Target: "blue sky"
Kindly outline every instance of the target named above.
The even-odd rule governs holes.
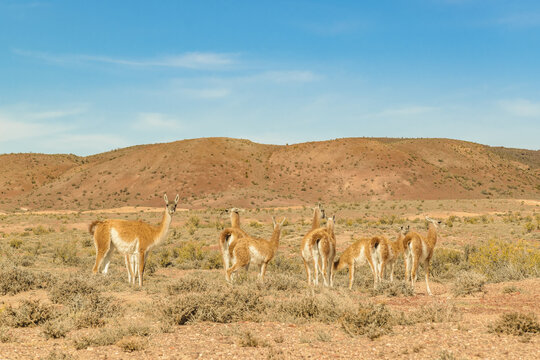
[[[540,1],[465,0],[327,1],[34,1],[0,0],[0,153],[27,152],[93,154],[126,146],[212,136],[246,138],[258,142],[280,144],[346,137],[444,137],[473,141],[488,145],[540,149]]]

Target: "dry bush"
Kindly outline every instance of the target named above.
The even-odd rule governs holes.
[[[454,296],[458,296],[469,295],[478,292],[484,292],[484,286],[487,280],[485,276],[475,271],[460,271],[456,276],[455,280],[452,285],[452,292]]]
[[[11,342],[13,341],[13,337],[10,331],[6,328],[2,326],[1,328],[0,326],[0,343],[6,343]]]
[[[520,336],[540,333],[540,325],[535,314],[534,313],[526,314],[515,312],[502,314],[497,321],[489,326],[489,331],[492,332]]]
[[[342,296],[332,292],[325,292],[318,294],[307,293],[299,294],[292,298],[287,299],[275,304],[272,310],[272,316],[278,320],[293,321],[319,321],[329,323],[336,321],[345,313],[349,312],[353,312],[356,307],[356,301],[347,296]]]
[[[71,277],[68,279],[59,281],[48,289],[50,300],[55,303],[66,305],[76,302],[81,298],[83,298],[98,293],[98,290],[85,279],[77,277]]]
[[[430,275],[436,280],[449,280],[454,278],[456,273],[460,270],[466,270],[469,266],[465,261],[463,252],[457,250],[446,248],[436,248],[430,264]]]
[[[60,281],[49,289],[49,297],[53,303],[58,303],[66,306],[65,315],[73,319],[76,328],[96,327],[103,326],[107,319],[120,315],[123,309],[113,301],[113,298],[101,295],[96,288],[87,281],[76,277],[72,277],[66,280]]]
[[[47,339],[53,339],[64,338],[67,334],[67,333],[73,329],[74,325],[72,320],[68,318],[62,317],[58,317],[48,321],[42,326],[42,331]]]
[[[37,274],[33,272],[9,265],[2,264],[0,267],[0,295],[4,295],[8,294],[13,295],[25,291],[47,287],[51,280],[50,274],[46,273]]]
[[[212,251],[204,248],[200,242],[194,241],[184,241],[180,247],[174,249],[172,254],[176,266],[181,269],[214,269],[222,267],[222,258],[219,251]]]
[[[207,279],[202,278],[200,273],[198,276],[190,274],[182,278],[167,286],[167,292],[171,295],[177,295],[178,293],[189,292],[203,292],[208,290],[209,285]]]
[[[105,325],[107,319],[118,316],[122,313],[122,309],[119,305],[115,303],[111,297],[106,297],[99,294],[92,294],[84,298],[77,299],[77,301],[70,304],[71,315],[74,319],[77,328],[98,327]]]
[[[243,332],[241,336],[239,336],[239,345],[242,347],[258,347],[265,346],[263,347],[269,346],[269,344],[255,336],[250,330]]]
[[[146,346],[146,340],[140,337],[136,336],[128,336],[119,340],[116,344],[119,347],[124,351],[127,352],[132,352],[139,351],[143,350]]]
[[[402,325],[410,325],[418,323],[433,323],[457,321],[460,318],[461,314],[454,304],[448,305],[450,304],[434,303],[434,304],[423,306],[419,309],[408,314],[403,316],[398,322]]]
[[[41,359],[46,360],[73,360],[78,358],[73,355],[68,353],[66,353],[60,350],[54,349],[44,358]]]
[[[414,294],[414,290],[409,282],[401,281],[395,281],[391,282],[391,281],[384,280],[379,283],[375,289],[371,288],[369,293],[373,296],[381,295],[390,296],[411,296]]]
[[[27,327],[40,325],[57,316],[57,314],[51,305],[43,304],[38,300],[23,300],[17,308],[14,308],[10,305],[4,309],[4,311],[0,313],[0,319],[2,323],[12,327]]]
[[[80,259],[77,255],[77,245],[76,241],[69,241],[71,242],[66,242],[59,245],[55,247],[53,254],[53,261],[56,262],[57,260],[61,263],[65,265],[76,265],[80,263]]]
[[[158,304],[158,308],[162,309],[162,315],[164,320],[173,322],[179,326],[191,321],[207,321],[221,323],[227,323],[239,321],[257,321],[260,316],[265,310],[266,306],[262,299],[261,292],[255,289],[250,291],[240,288],[234,288],[229,291],[211,291],[203,293],[190,293],[165,300],[163,304]]]
[[[386,334],[391,333],[394,320],[393,316],[385,305],[365,304],[361,304],[356,312],[346,312],[340,319],[341,326],[349,335],[364,335],[372,340]]]
[[[297,292],[306,288],[306,284],[305,280],[301,280],[296,276],[288,274],[273,273],[265,277],[265,281],[262,287],[267,290],[271,291],[273,290],[278,291]]]
[[[75,348],[78,350],[84,349],[91,346],[105,346],[117,344],[122,339],[125,337],[138,337],[150,335],[150,329],[143,326],[132,326],[134,325],[126,327],[108,327],[104,328],[98,332],[75,336],[72,340]]]

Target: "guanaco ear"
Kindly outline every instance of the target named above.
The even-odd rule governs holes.
[[[280,223],[280,227],[283,225],[286,220],[285,216],[282,221]]]
[[[179,200],[179,194],[177,194],[175,198],[175,204],[177,204]]]
[[[276,222],[274,217],[272,216],[273,225],[274,229],[276,226]]]
[[[164,200],[166,204],[167,206],[168,204],[168,198],[166,194],[164,194]]]

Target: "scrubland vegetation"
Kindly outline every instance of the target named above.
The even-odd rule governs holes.
[[[448,215],[443,218],[446,225],[441,231],[431,267],[435,298],[427,298],[421,268],[415,291],[403,281],[404,267],[402,259],[398,260],[394,282],[385,280],[374,290],[372,276],[367,266],[358,268],[353,291],[347,289],[347,272],[337,273],[333,289],[308,286],[299,250],[301,237],[311,225],[309,208],[248,210],[242,217],[242,227],[252,235],[267,237],[271,233],[271,215],[285,215],[288,219],[276,258],[269,265],[265,283],[257,282],[255,272],[240,272],[233,286],[225,281],[217,240],[219,232],[228,222],[219,209],[179,212],[172,224],[167,242],[151,252],[147,263],[145,287],[141,288],[128,284],[123,260],[117,253],[113,258],[109,275],[91,275],[95,254],[93,240],[86,230],[88,222],[104,215],[91,213],[55,214],[1,214],[0,251],[0,349],[23,341],[21,329],[33,328],[43,343],[63,344],[62,350],[45,345],[46,357],[53,359],[77,357],[79,351],[112,345],[124,354],[149,350],[153,341],[182,327],[198,324],[289,324],[295,326],[329,326],[303,342],[332,343],[335,333],[327,329],[337,329],[345,336],[372,341],[388,336],[387,343],[403,332],[428,333],[434,324],[452,324],[460,331],[468,331],[463,318],[477,311],[478,301],[498,283],[504,283],[497,296],[513,296],[524,292],[519,280],[539,278],[540,272],[540,215],[536,206],[510,205],[498,212],[485,211],[495,206],[486,201],[480,209],[473,201],[456,203],[467,211],[475,209],[480,215]],[[337,214],[338,256],[356,237],[383,234],[394,240],[399,224],[409,224],[424,234],[426,223],[415,216],[417,212],[436,212],[449,207],[449,202],[389,202],[326,205],[327,213]],[[496,311],[482,324],[481,331],[488,336],[516,336],[526,343],[535,342],[540,328],[537,311],[526,310]],[[255,331],[241,328],[229,336],[238,347],[265,349],[268,358],[283,358],[280,348],[286,340],[282,337],[264,338]],[[149,213],[113,214],[109,217],[137,219],[157,223],[160,215]],[[456,358],[451,352],[440,351],[439,358]],[[413,354],[427,350],[421,347],[412,349]]]

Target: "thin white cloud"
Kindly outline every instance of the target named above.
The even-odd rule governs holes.
[[[237,62],[237,55],[228,53],[196,52],[189,52],[181,54],[151,58],[143,59],[133,59],[81,54],[52,54],[44,52],[39,52],[16,49],[12,51],[18,55],[34,58],[53,63],[64,64],[101,63],[135,67],[165,67],[195,69],[216,69],[225,68],[232,65]]]
[[[307,83],[317,81],[321,79],[321,76],[314,73],[310,71],[304,70],[291,70],[289,71],[269,71],[254,75],[246,78],[248,80],[257,81],[261,81],[277,83]]]
[[[407,107],[396,108],[386,109],[371,115],[377,117],[397,117],[412,116],[424,114],[432,112],[438,108],[426,106],[409,106]]]
[[[176,131],[182,129],[182,125],[180,121],[165,114],[152,112],[153,113],[139,113],[137,117],[137,121],[133,125],[134,128],[138,130],[151,131]]]
[[[29,139],[40,137],[61,132],[63,128],[66,131],[66,126],[57,126],[49,121],[48,123],[44,123],[43,120],[59,120],[63,118],[80,114],[86,111],[85,107],[81,106],[61,108],[52,110],[37,110],[35,106],[26,104],[19,104],[6,108],[0,109],[0,141],[7,141]]]
[[[212,99],[225,98],[231,94],[231,90],[226,88],[182,88],[178,91],[183,95],[190,97],[200,99]]]
[[[516,99],[512,100],[506,100],[500,101],[500,106],[509,114],[513,116],[524,117],[540,117],[540,102],[532,102],[528,100],[524,99]]]
[[[536,27],[540,26],[540,12],[529,12],[525,13],[512,14],[498,19],[496,21],[497,24],[502,25],[521,28]]]

